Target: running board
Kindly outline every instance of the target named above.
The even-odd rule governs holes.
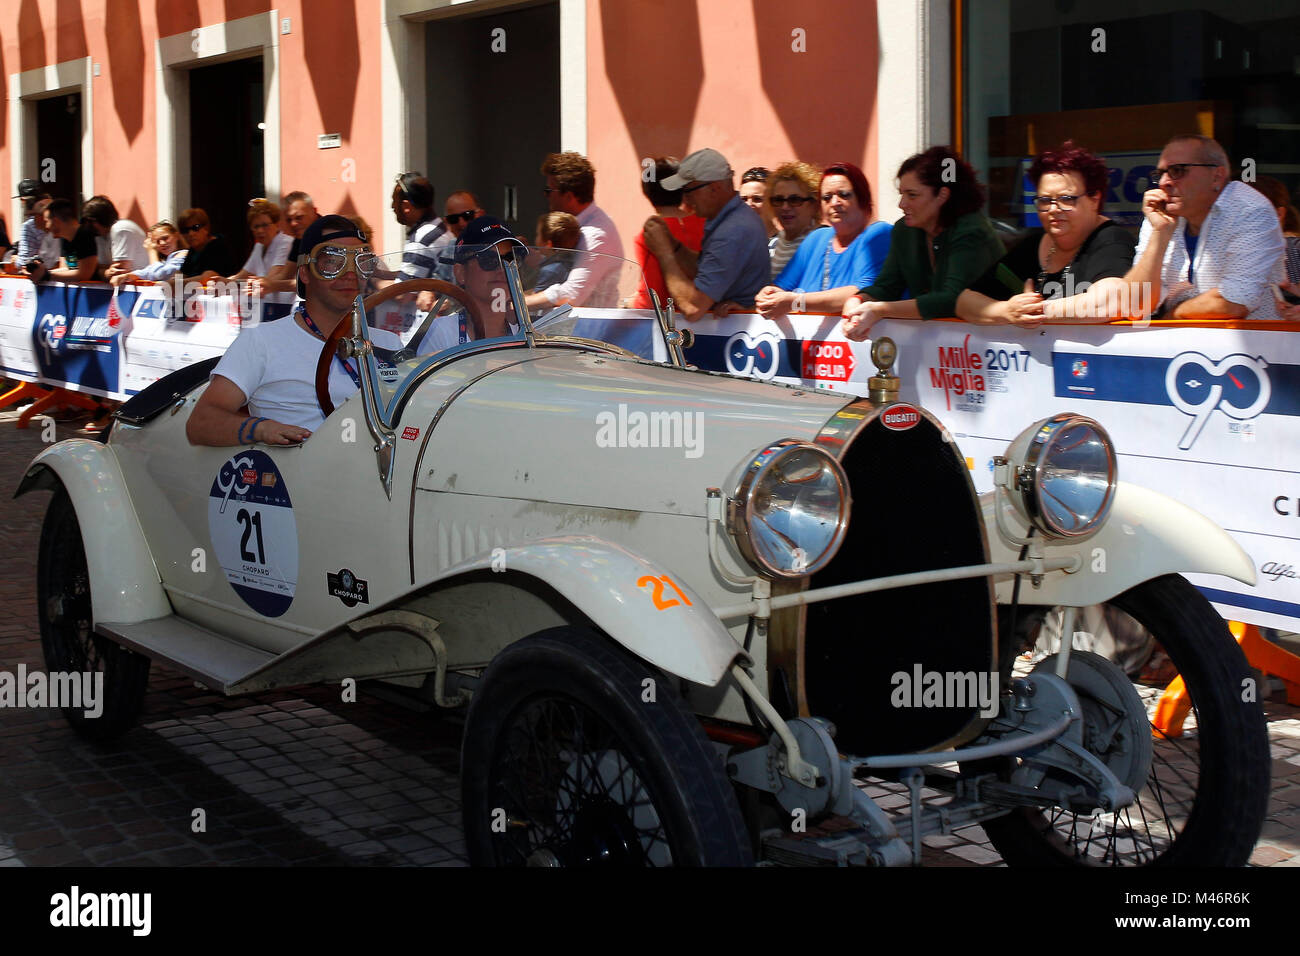
[[[436,702],[448,707],[464,701],[461,693],[443,696],[446,651],[436,632],[437,622],[404,610],[367,616],[332,629],[279,655],[237,642],[174,615],[135,624],[98,623],[95,631],[123,646],[177,670],[196,681],[227,696],[316,683],[400,677],[436,673]]]

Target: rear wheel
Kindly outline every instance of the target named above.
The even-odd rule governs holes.
[[[44,520],[39,548],[37,591],[41,638],[49,680],[56,673],[76,675],[79,686],[86,687],[82,675],[91,674],[92,693],[97,688],[102,699],[94,701],[101,710],[95,717],[86,714],[95,710],[84,698],[81,706],[62,707],[64,716],[77,732],[91,740],[108,741],[129,729],[138,717],[147,688],[150,660],[94,633],[90,582],[77,514],[65,490],[60,489],[51,501]]]
[[[544,632],[510,646],[494,659],[469,707],[462,754],[463,811],[469,860],[476,865],[592,866],[745,865],[752,862],[749,839],[721,763],[694,716],[688,712],[669,680],[593,632],[567,627]]]
[[[1269,788],[1269,750],[1264,716],[1253,691],[1251,670],[1220,616],[1182,576],[1170,575],[1143,583],[1108,602],[1147,630],[1177,668],[1191,702],[1180,733],[1161,731],[1151,724],[1153,756],[1148,777],[1135,802],[1115,813],[1077,814],[1061,808],[1023,808],[983,824],[992,843],[1010,865],[1244,866],[1259,835],[1266,811]],[[1164,688],[1134,684],[1151,722]],[[1022,609],[1031,639],[1044,609]],[[1080,685],[1068,676],[1086,713],[1094,705]]]

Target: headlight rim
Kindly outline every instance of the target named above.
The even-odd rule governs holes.
[[[1026,515],[1034,527],[1051,539],[1078,540],[1093,535],[1106,522],[1114,502],[1118,483],[1118,462],[1114,444],[1105,428],[1093,418],[1075,412],[1060,412],[1036,423],[1025,431],[1035,435],[1048,426],[1055,425],[1053,437],[1040,443],[1030,437],[1024,452],[1023,460],[1016,470],[1016,487]],[[1074,425],[1086,425],[1097,434],[1105,451],[1107,470],[1107,490],[1094,518],[1085,526],[1077,530],[1067,530],[1059,527],[1051,520],[1042,504],[1044,470],[1048,462],[1047,454],[1057,436]]]
[[[794,581],[809,577],[824,569],[835,557],[846,538],[852,503],[850,485],[842,466],[833,454],[815,443],[795,438],[786,438],[768,444],[749,457],[732,493],[727,500],[727,530],[748,563],[762,576],[778,580]],[[765,560],[754,544],[751,522],[753,515],[753,492],[767,473],[786,455],[795,451],[810,452],[823,459],[829,465],[836,482],[840,503],[836,529],[831,541],[818,559],[797,570],[775,567]]]

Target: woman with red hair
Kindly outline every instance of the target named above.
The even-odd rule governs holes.
[[[826,167],[819,188],[823,217],[828,224],[809,233],[774,283],[760,290],[755,299],[757,310],[769,319],[777,319],[792,311],[838,313],[849,297],[861,286],[870,284],[879,272],[889,251],[890,227],[886,223],[872,220],[872,202],[870,188],[862,170],[854,164],[843,162]]]
[[[1141,303],[1132,301],[1125,278],[1132,267],[1136,245],[1133,235],[1101,214],[1110,179],[1106,163],[1086,149],[1069,142],[1040,154],[1029,169],[1029,180],[1036,184],[1035,204],[1042,226],[1031,231],[957,299],[957,316],[977,324],[1010,324],[1034,327],[1044,322],[1093,323],[1142,312]]]

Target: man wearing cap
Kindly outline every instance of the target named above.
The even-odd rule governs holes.
[[[26,217],[22,225],[19,236],[19,242],[14,263],[20,268],[25,268],[33,258],[42,258],[40,251],[48,235],[43,227],[43,212],[40,217],[40,223],[35,208],[37,203],[48,197],[35,179],[22,179],[18,184],[16,198],[21,199]]]
[[[344,216],[330,215],[317,219],[302,235],[297,291],[304,301],[291,317],[254,326],[241,332],[214,369],[209,384],[186,424],[186,434],[192,444],[222,446],[261,443],[284,446],[305,440],[324,420],[315,392],[316,365],[325,339],[349,315],[357,294],[376,264],[371,249],[356,226]],[[357,361],[335,357],[330,364],[329,392],[337,407],[361,386]],[[372,329],[371,340],[379,348],[395,350],[402,346],[396,335]]]
[[[595,169],[587,158],[575,152],[548,154],[541,167],[547,183],[544,189],[549,211],[570,213],[577,218],[580,226],[580,238],[576,249],[599,255],[591,257],[577,257],[565,281],[529,294],[525,301],[528,309],[547,309],[566,304],[604,308],[617,307],[618,284],[623,248],[615,225],[610,217],[594,203]]]
[[[468,341],[510,335],[509,323],[515,313],[502,261],[524,245],[504,223],[492,216],[480,216],[463,227],[450,255],[444,254],[442,258],[453,260],[454,283],[479,304],[483,323],[481,328],[474,327],[471,318],[463,312],[436,318],[419,343],[418,353],[424,355],[436,353]]]
[[[766,230],[761,218],[742,201],[733,184],[735,175],[724,157],[716,150],[705,148],[686,156],[676,173],[661,183],[666,190],[682,190],[684,203],[706,220],[701,250],[697,255],[677,240],[659,216],[650,217],[644,225],[644,241],[660,264],[668,290],[677,308],[688,321],[695,321],[726,302],[753,310],[756,294],[767,283],[770,272]]]

